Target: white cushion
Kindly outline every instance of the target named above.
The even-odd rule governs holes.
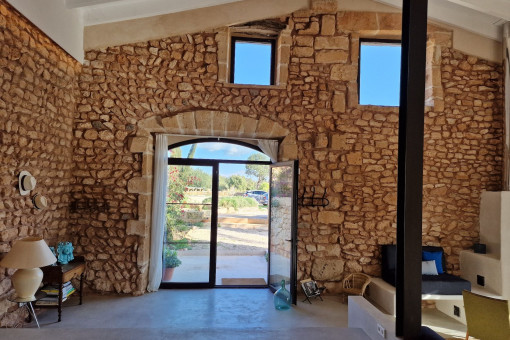
[[[432,261],[422,261],[422,275],[438,275],[436,264],[434,260],[430,260]]]

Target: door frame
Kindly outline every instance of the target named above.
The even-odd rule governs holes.
[[[240,286],[236,285],[216,285],[217,245],[218,220],[219,180],[219,166],[222,164],[253,164],[272,165],[271,161],[225,160],[206,159],[184,158],[172,158],[168,157],[168,165],[201,166],[211,166],[213,170],[212,179],[212,186],[211,223],[210,255],[209,264],[209,282],[161,282],[160,288],[164,289],[171,288],[267,288],[267,286],[244,285]],[[196,143],[196,140],[179,143],[169,146],[169,150],[183,145]],[[200,142],[217,142],[213,139],[205,139]],[[231,143],[246,146],[248,143]],[[268,243],[270,230],[268,225]],[[268,223],[269,225],[269,209],[268,211]],[[268,276],[269,274],[269,264],[268,266]],[[250,145],[252,149],[254,145]]]
[[[267,280],[269,289],[273,292],[277,290],[270,285],[271,259],[270,245],[271,239],[271,204],[272,198],[271,193],[272,173],[271,169],[274,167],[285,166],[291,166],[293,170],[293,185],[292,204],[291,227],[291,239],[290,280],[290,289],[292,304],[297,304],[297,237],[298,239],[297,230],[298,206],[298,188],[299,168],[299,164],[298,160],[292,160],[290,161],[280,162],[274,163],[270,165],[269,178],[270,189],[269,196],[269,209],[268,213],[269,218],[268,222],[269,226],[268,249],[269,258],[268,271],[268,278]]]
[[[215,286],[216,268],[217,238],[218,187],[219,180],[219,164],[211,160],[174,158],[168,158],[168,165],[200,166],[205,166],[212,167],[212,188],[211,197],[212,201],[211,208],[211,220],[210,224],[211,226],[209,264],[209,282],[161,282],[160,288],[212,288]]]

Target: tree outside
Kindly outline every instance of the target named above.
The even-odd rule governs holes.
[[[246,164],[246,169],[245,173],[248,175],[257,178],[256,189],[260,189],[263,181],[268,181],[269,174],[267,165],[259,164]],[[259,153],[249,155],[248,160],[251,161],[266,161],[265,157]]]

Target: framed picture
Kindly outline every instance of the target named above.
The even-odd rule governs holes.
[[[324,289],[323,287],[319,288],[317,285],[316,281],[309,279],[307,279],[305,280],[300,281],[302,288],[306,296],[306,298],[303,302],[308,300],[309,304],[310,303],[312,302],[308,299],[314,296],[314,298],[318,297],[322,300],[321,294]]]

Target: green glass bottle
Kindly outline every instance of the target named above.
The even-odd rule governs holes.
[[[274,294],[274,304],[276,309],[279,310],[289,310],[291,306],[291,296],[290,292],[286,289],[285,284],[285,280],[281,280],[281,288],[278,289]]]

